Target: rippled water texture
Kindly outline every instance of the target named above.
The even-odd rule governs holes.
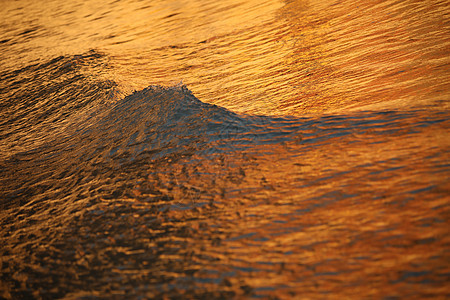
[[[0,1],[0,298],[12,299],[159,298],[386,299],[421,298],[450,299],[449,176],[450,172],[449,103],[450,6],[447,1],[251,1],[110,1]]]

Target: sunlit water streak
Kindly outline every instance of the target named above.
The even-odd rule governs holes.
[[[0,24],[0,246],[1,261],[0,298],[210,298],[450,298],[449,215],[449,19],[450,7],[446,1],[130,1],[103,3],[92,1],[46,1],[1,1],[3,8]]]

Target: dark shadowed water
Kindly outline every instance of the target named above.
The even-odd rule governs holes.
[[[194,1],[47,1],[0,1],[0,298],[12,299],[237,298],[304,299],[450,299],[450,135],[450,55],[450,6],[447,1],[312,1]]]

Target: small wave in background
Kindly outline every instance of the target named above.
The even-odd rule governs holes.
[[[160,1],[130,1],[105,3],[52,1],[45,5],[27,1],[5,2],[0,25],[0,297],[7,298],[276,298],[449,298],[449,162],[448,60],[449,6],[443,1],[333,1],[325,3],[318,1]]]

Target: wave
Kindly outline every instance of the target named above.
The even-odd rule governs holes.
[[[170,156],[208,155],[243,150],[255,145],[271,144],[299,138],[294,122],[289,118],[238,115],[224,108],[202,102],[196,98],[186,86],[181,85],[170,87],[150,86],[125,97],[114,81],[101,79],[108,68],[106,55],[91,51],[82,55],[55,58],[47,63],[34,65],[15,71],[0,74],[2,100],[1,104],[0,143],[0,180],[2,192],[5,196],[3,204],[12,205],[17,202],[27,202],[46,191],[55,191],[54,198],[63,198],[76,192],[71,188],[81,182],[97,179],[106,170],[121,168],[125,164],[135,164],[139,161],[155,160]]]
[[[141,91],[137,91],[120,101],[98,122],[94,136],[99,138],[93,145],[104,145],[108,150],[103,153],[113,157],[136,157],[143,154],[152,154],[152,159],[176,153],[185,154],[193,153],[200,154],[207,154],[237,150],[256,144],[274,143],[293,138],[297,135],[295,130],[286,128],[290,123],[288,118],[274,118],[262,116],[251,116],[239,115],[221,107],[201,102],[184,86],[167,87],[155,86],[150,86]]]
[[[325,115],[315,118],[303,118],[241,115],[218,106],[202,102],[184,85],[168,87],[152,86],[125,96],[114,81],[102,79],[107,66],[107,57],[94,51],[81,55],[56,58],[45,64],[31,66],[13,72],[0,74],[2,100],[1,105],[0,181],[7,205],[20,201],[28,201],[43,191],[53,190],[56,194],[51,197],[63,198],[78,193],[72,188],[80,183],[95,180],[112,170],[128,172],[126,168],[141,168],[140,164],[155,160],[191,156],[207,158],[218,154],[225,155],[255,149],[269,153],[272,145],[283,145],[298,144],[316,147],[331,139],[352,135],[355,142],[369,132],[383,134],[402,130],[399,122],[411,119],[415,112],[365,112],[349,115]],[[424,126],[429,120],[417,120],[410,128]],[[444,121],[437,116],[435,122]]]
[[[71,149],[83,144],[79,153],[93,158],[103,148],[102,155],[106,157],[128,156],[133,157],[145,153],[152,153],[160,157],[171,153],[190,150],[210,152],[223,151],[233,146],[249,144],[275,142],[284,138],[287,132],[279,133],[287,119],[238,115],[224,108],[201,102],[183,85],[171,87],[151,86],[124,97],[116,83],[110,80],[101,80],[102,70],[106,68],[104,55],[91,51],[83,55],[56,58],[44,64],[30,66],[13,72],[0,74],[1,90],[4,100],[0,103],[2,120],[0,124],[1,152],[5,158],[62,143]]]

